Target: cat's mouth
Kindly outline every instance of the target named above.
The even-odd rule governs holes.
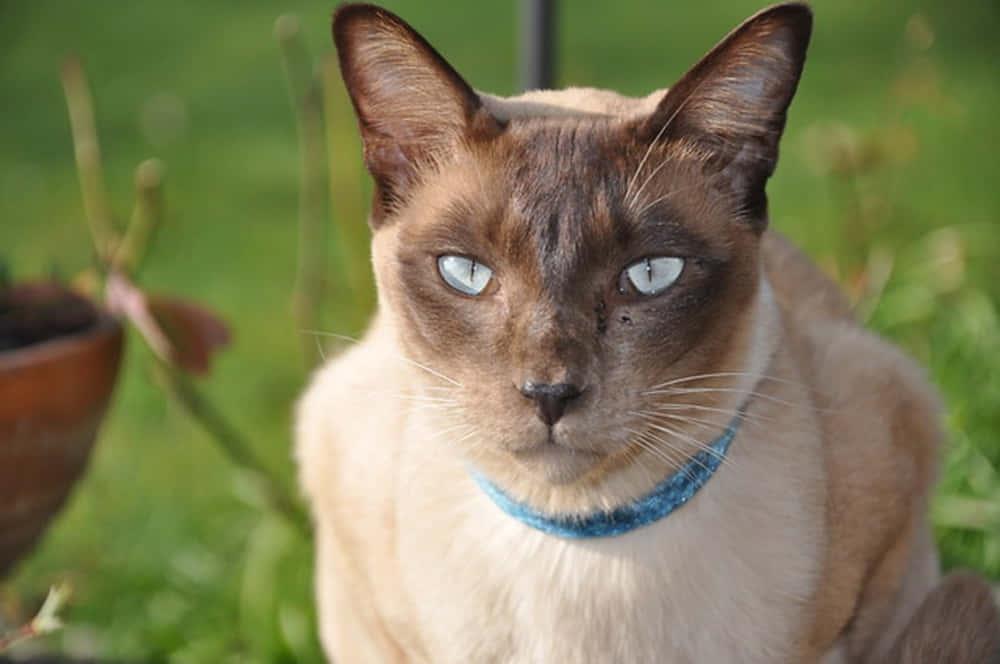
[[[562,441],[550,430],[547,440],[538,444],[515,450],[514,455],[521,462],[534,468],[541,469],[549,481],[559,483],[570,482],[578,477],[606,454],[600,452],[574,447]]]

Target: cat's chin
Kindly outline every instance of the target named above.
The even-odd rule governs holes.
[[[577,449],[550,441],[514,452],[515,457],[530,473],[550,483],[559,485],[570,484],[590,470],[604,455],[591,451]]]

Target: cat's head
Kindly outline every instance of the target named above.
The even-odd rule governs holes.
[[[424,403],[438,411],[460,451],[495,475],[517,473],[556,485],[586,481],[645,455],[657,463],[678,465],[737,411],[745,383],[736,375],[701,392],[695,375],[747,373],[761,350],[759,241],[768,221],[764,184],[774,169],[787,109],[800,76],[811,27],[811,12],[802,4],[785,4],[760,12],[731,33],[667,91],[636,100],[597,90],[544,91],[506,100],[475,92],[421,36],[392,13],[369,5],[346,5],[335,14],[334,32],[342,73],[359,119],[367,167],[376,182],[372,214],[374,257],[382,307],[399,333],[403,354],[426,367]]]

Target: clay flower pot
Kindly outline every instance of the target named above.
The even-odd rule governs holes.
[[[39,539],[47,524],[63,505],[75,482],[84,470],[118,375],[123,342],[122,324],[89,301],[57,285],[45,283],[14,287],[0,294],[0,576]]]

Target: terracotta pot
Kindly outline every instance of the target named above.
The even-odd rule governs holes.
[[[98,312],[94,323],[80,331],[23,347],[0,352],[0,576],[39,539],[47,524],[63,505],[74,483],[84,470],[118,375],[123,342],[122,325],[106,313]]]

